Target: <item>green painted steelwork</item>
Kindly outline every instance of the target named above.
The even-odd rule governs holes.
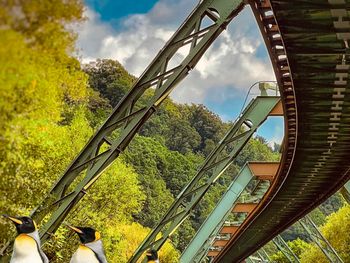
[[[270,261],[263,260],[265,259],[257,252],[245,259],[246,262],[259,263],[266,263]]]
[[[204,256],[202,252],[207,252],[213,240],[219,231],[227,217],[230,213],[233,205],[254,176],[248,166],[249,165],[245,165],[234,180],[230,185],[228,189],[211,213],[203,223],[191,241],[183,252],[180,258],[180,263],[200,262],[203,257]]]
[[[39,231],[43,243],[54,233],[72,209],[84,196],[91,185],[98,179],[101,174],[119,155],[126,147],[140,128],[156,110],[176,85],[188,75],[208,48],[238,12],[244,7],[243,0],[202,0],[181,26],[158,54],[133,86],[129,93],[125,95],[102,126],[89,141],[61,177],[55,184],[41,204],[30,215],[39,223],[45,217],[49,218]],[[179,51],[184,52],[188,46],[188,52],[182,61],[178,62],[173,59]],[[146,106],[141,106],[141,101],[146,101]]]
[[[299,220],[299,221],[302,226],[306,231],[309,235],[313,242],[317,244],[317,245],[328,259],[333,263],[343,263],[343,261],[337,253],[336,251],[322,234],[318,229],[317,227],[310,217],[308,215]]]
[[[257,251],[257,252],[259,256],[262,260],[262,262],[268,262],[266,263],[270,262],[270,259],[267,253],[264,248],[261,248],[261,249]]]
[[[341,190],[341,192],[345,200],[350,204],[350,181],[348,181],[343,187]]]
[[[196,263],[201,262],[205,259],[209,250],[212,249],[212,245],[214,241],[219,239],[224,240],[230,237],[223,237],[218,233],[223,226],[239,226],[246,218],[246,214],[242,213],[235,213],[231,212],[231,209],[235,203],[246,204],[258,203],[259,201],[266,192],[270,184],[268,181],[262,181],[254,177],[254,175],[249,168],[247,164],[240,172],[236,179],[230,186],[228,190],[198,231],[186,249],[181,256],[180,262],[187,263],[192,262]],[[239,189],[239,194],[237,191]]]
[[[295,254],[289,247],[287,243],[285,242],[281,235],[277,235],[276,237],[272,239],[273,242],[276,246],[283,254],[289,261],[289,262],[293,263],[297,262],[298,263],[300,262],[298,257]]]
[[[265,263],[269,261],[264,260],[259,254],[255,253],[255,254],[251,256],[246,259],[246,262],[248,262],[248,258],[251,262],[256,263]]]
[[[136,262],[142,255],[146,251],[151,248],[159,250],[168,238],[189,215],[190,213],[210,187],[230,165],[247,142],[256,130],[279,101],[279,97],[272,96],[268,97],[258,97],[250,102],[239,118],[212,152],[210,153],[197,173],[177,197],[165,215],[153,230],[149,234],[142,243],[129,260],[129,262]],[[226,151],[227,148],[231,150],[228,155]],[[161,234],[161,238],[157,238],[158,234]]]

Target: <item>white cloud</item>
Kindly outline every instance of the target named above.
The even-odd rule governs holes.
[[[171,97],[179,102],[187,102],[204,103],[208,96],[223,100],[234,93],[243,92],[254,82],[260,80],[270,80],[274,78],[270,64],[266,59],[257,56],[257,51],[263,44],[255,21],[247,7],[240,16],[232,22],[228,30],[224,32],[203,57],[196,67],[184,81],[172,92]],[[79,33],[78,44],[84,63],[99,58],[106,58],[117,59],[126,67],[128,71],[137,76],[141,74],[146,67],[197,3],[195,0],[160,0],[147,14],[131,15],[123,20],[121,26],[116,30],[107,23],[101,21],[98,14],[87,7],[86,16],[90,19],[78,29]],[[179,62],[184,54],[179,54]]]

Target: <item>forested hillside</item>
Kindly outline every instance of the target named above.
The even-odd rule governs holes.
[[[139,213],[134,214],[134,219],[143,225],[149,227],[153,227],[171,204],[174,198],[195,174],[198,167],[223,136],[231,124],[225,123],[215,114],[211,112],[203,105],[184,105],[175,103],[171,99],[167,99],[153,117],[144,125],[139,134],[131,143],[129,147],[121,158],[133,167],[139,176],[142,190],[147,195],[144,204]],[[204,199],[195,210],[192,220],[182,226],[172,240],[174,245],[180,250],[184,248],[200,225],[214,206],[241,167],[249,160],[278,160],[279,154],[274,152],[268,147],[263,138],[252,139],[233,165],[218,181],[217,185],[210,190]],[[98,112],[94,119],[94,123],[101,123],[111,108],[115,106],[127,91],[135,78],[129,75],[126,71],[117,61],[107,60],[99,60],[84,66],[84,70],[89,76],[90,87],[96,91],[103,106],[95,110],[96,101],[90,106],[91,110]],[[101,120],[96,119],[97,115]]]
[[[83,3],[79,0],[68,1],[58,0],[21,0],[0,4],[0,173],[0,214],[27,215],[38,204],[95,131],[104,121],[113,108],[131,87],[136,78],[128,73],[116,60],[99,60],[82,66],[75,56],[75,33],[68,28],[72,23],[83,22]],[[158,221],[184,186],[194,175],[199,166],[232,124],[223,122],[220,117],[202,105],[193,104],[189,105],[177,104],[168,98],[141,130],[118,160],[109,168],[93,186],[80,204],[66,220],[69,224],[93,226],[101,232],[110,262],[125,262],[149,231]],[[260,161],[279,160],[279,153],[271,150],[263,138],[257,137],[249,142],[237,159],[200,202],[190,219],[185,222],[160,252],[161,262],[178,262],[179,255],[209,213],[241,167],[249,160]],[[64,227],[60,228],[44,249],[52,262],[67,262],[78,243],[77,237]],[[12,224],[0,218],[0,247],[15,236],[15,229]]]

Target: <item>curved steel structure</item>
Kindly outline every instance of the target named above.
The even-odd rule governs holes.
[[[215,258],[215,262],[240,262],[258,249],[280,232],[306,214],[341,187],[350,177],[350,131],[350,92],[348,80],[350,65],[349,57],[350,25],[350,0],[202,0],[142,74],[128,94],[121,100],[107,120],[86,145],[52,188],[43,202],[31,214],[40,222],[45,216],[48,220],[41,229],[41,236],[44,242],[54,233],[71,210],[83,197],[90,187],[128,145],[136,133],[155,111],[178,83],[186,77],[212,43],[247,3],[251,5],[269,53],[279,86],[285,120],[285,137],[281,162],[278,172],[265,196],[234,234],[221,252]],[[176,64],[174,57],[184,46],[188,52],[182,61]],[[183,214],[189,214],[192,206],[185,206]],[[141,98],[145,99],[146,103],[141,103]],[[112,136],[117,131],[119,136]],[[190,191],[188,197],[194,193]]]
[[[264,1],[256,0],[250,2],[270,55],[281,90],[281,95],[285,110],[286,130],[283,157],[278,174],[266,197],[232,237],[229,243],[215,259],[215,262],[239,262],[250,255],[280,232],[314,208],[340,188],[350,177],[350,165],[348,159],[350,155],[350,99],[348,77],[350,67],[349,54],[350,25],[348,11],[350,2],[343,0],[284,1],[278,0]]]

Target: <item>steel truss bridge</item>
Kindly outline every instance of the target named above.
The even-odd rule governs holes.
[[[128,93],[122,99],[102,126],[94,135],[55,184],[41,204],[33,211],[32,216],[39,222],[48,217],[40,230],[41,237],[44,243],[58,228],[67,216],[101,174],[123,151],[141,127],[149,118],[179,82],[187,76],[213,42],[243,8],[249,5],[253,12],[267,48],[277,80],[280,97],[262,96],[251,102],[220,143],[208,157],[196,175],[183,190],[160,222],[151,232],[129,261],[136,262],[149,247],[159,250],[166,240],[187,217],[212,184],[232,162],[244,145],[269,114],[284,114],[285,133],[281,162],[274,165],[275,172],[262,180],[263,192],[255,191],[258,196],[253,202],[235,208],[246,212],[239,225],[229,225],[231,231],[213,258],[213,262],[241,262],[289,226],[301,218],[343,186],[350,177],[350,90],[349,86],[350,52],[349,48],[350,32],[350,0],[202,0],[156,56]],[[175,59],[177,52],[189,51],[181,62]],[[224,149],[230,147],[230,154],[223,155]],[[141,106],[140,101],[147,101],[146,106]]]

